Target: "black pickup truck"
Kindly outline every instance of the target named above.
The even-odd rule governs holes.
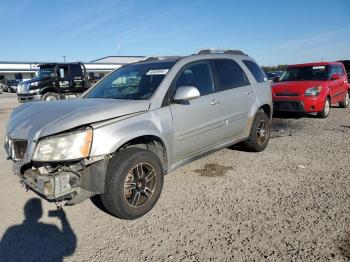
[[[22,82],[18,85],[17,94],[19,102],[24,102],[42,100],[46,101],[64,99],[71,97],[76,97],[85,91],[91,86],[85,66],[81,63],[51,63],[47,64],[43,64],[39,65],[39,70],[36,78]]]

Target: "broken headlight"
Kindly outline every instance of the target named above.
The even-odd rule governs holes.
[[[92,142],[93,133],[91,128],[86,128],[86,129],[73,132],[64,133],[59,135],[53,136],[48,137],[40,140],[36,147],[35,152],[33,158],[34,161],[42,162],[47,161],[59,161],[76,160],[88,157],[90,153],[90,150]]]

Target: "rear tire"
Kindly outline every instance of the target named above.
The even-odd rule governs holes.
[[[52,92],[48,92],[46,93],[42,96],[42,100],[44,101],[59,100],[60,100],[60,98],[59,94]]]
[[[244,146],[245,147],[247,151],[254,152],[260,152],[264,150],[267,146],[269,140],[270,132],[270,121],[269,117],[264,113],[266,112],[260,112],[260,111],[256,113],[250,132],[249,138],[243,142]]]
[[[101,199],[104,206],[111,214],[119,218],[129,220],[135,219],[144,215],[152,209],[158,200],[162,190],[164,178],[164,173],[162,164],[158,156],[151,152],[143,149],[135,148],[127,148],[122,150],[113,157],[108,165],[105,183],[105,189],[103,194],[101,194]]]
[[[344,96],[343,101],[339,102],[339,106],[342,108],[346,108],[349,107],[350,99],[349,95],[350,91],[347,91],[345,95]]]
[[[317,113],[317,116],[321,118],[327,118],[329,115],[330,107],[331,103],[329,98],[326,98],[323,109],[322,111]]]

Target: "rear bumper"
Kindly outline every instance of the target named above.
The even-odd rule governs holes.
[[[324,100],[319,97],[305,97],[304,99],[300,100],[278,99],[274,99],[273,101],[273,105],[274,111],[294,112],[305,113],[319,112],[323,110],[324,104]]]

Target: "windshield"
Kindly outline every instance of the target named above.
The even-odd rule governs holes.
[[[134,99],[132,100],[146,99],[150,98],[164,78],[167,73],[176,62],[159,62],[157,63],[135,64],[125,66],[113,72],[97,84],[84,98],[94,98],[117,99]]]
[[[284,72],[280,78],[280,81],[304,81],[313,80],[320,81],[327,80],[327,72],[328,66],[306,66],[304,67],[288,67]]]
[[[39,78],[44,77],[52,76],[50,75],[53,73],[54,69],[53,67],[43,67],[45,68],[40,68],[37,75]]]

